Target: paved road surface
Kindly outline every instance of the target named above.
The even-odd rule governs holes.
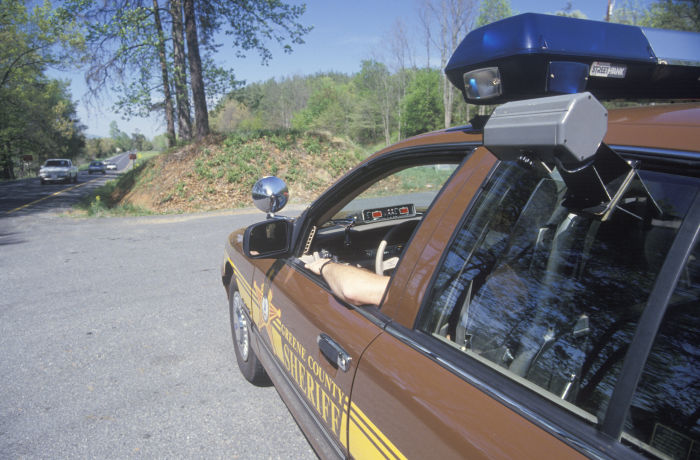
[[[232,230],[263,219],[263,213],[214,213],[194,215],[82,219],[59,217],[35,206],[0,218],[0,459],[122,459],[141,458],[314,459],[315,455],[273,387],[260,388],[249,385],[238,372],[231,341],[227,303],[219,272],[225,237]],[[49,208],[55,197],[44,202]]]

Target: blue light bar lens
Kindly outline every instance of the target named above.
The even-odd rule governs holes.
[[[495,67],[480,69],[465,73],[463,76],[466,93],[468,99],[486,99],[499,96],[502,92],[499,68]]]
[[[566,94],[573,94],[582,92],[585,90],[590,67],[585,64],[574,62],[550,62],[549,69],[547,76],[547,92]]]

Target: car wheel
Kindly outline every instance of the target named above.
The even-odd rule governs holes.
[[[271,383],[268,375],[257,357],[251,347],[251,326],[245,311],[246,307],[242,299],[234,276],[229,290],[230,294],[229,303],[231,328],[236,358],[239,369],[246,380],[255,385],[260,386],[266,386]]]
[[[74,180],[74,183],[78,183],[78,175],[80,174],[76,173]]]
[[[92,173],[92,171],[89,171],[89,175],[93,174]]]
[[[106,175],[106,171],[102,171],[103,176],[105,173]]]
[[[46,181],[44,180],[42,180],[40,181],[41,185],[45,185],[46,183]]]

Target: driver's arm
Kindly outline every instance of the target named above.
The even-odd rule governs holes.
[[[362,305],[366,304],[379,305],[383,296],[389,281],[389,277],[385,276],[381,276],[367,270],[347,265],[339,264],[331,262],[324,266],[322,274],[325,280],[337,296],[346,302],[357,305]],[[317,274],[321,274],[320,269],[330,259],[320,259],[306,265],[306,268]]]

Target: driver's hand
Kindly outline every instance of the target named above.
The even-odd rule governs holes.
[[[326,258],[322,258],[320,259],[313,261],[315,262],[305,264],[305,268],[306,268],[310,270],[317,275],[320,275],[320,269],[322,265],[330,260],[330,259]]]

